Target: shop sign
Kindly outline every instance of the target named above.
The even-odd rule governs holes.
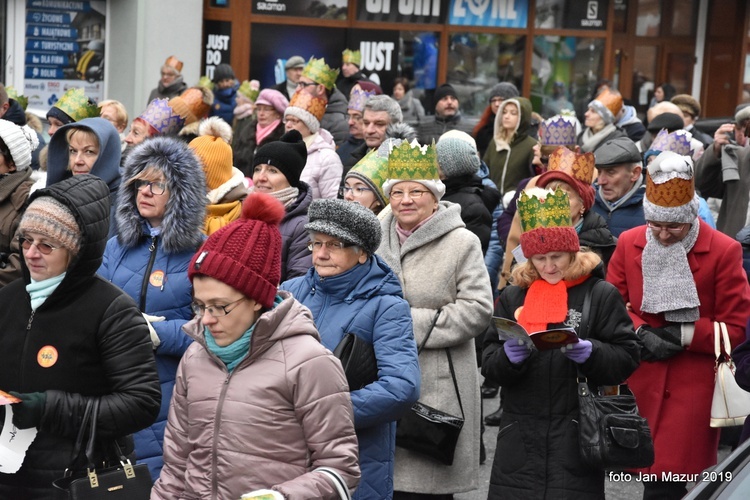
[[[362,21],[381,22],[422,23],[443,23],[447,0],[358,0],[358,20]]]
[[[563,9],[565,13],[563,28],[570,29],[604,30],[607,24],[608,4],[608,0],[588,0],[584,1],[576,0],[568,0]]]
[[[334,19],[343,20],[347,19],[348,5],[348,0],[252,0],[252,14],[259,14],[285,16],[293,16],[323,19]]]
[[[204,21],[204,39],[203,44],[205,52],[204,69],[203,74],[213,80],[214,71],[217,65],[224,63],[230,64],[231,30],[231,22],[221,21]]]
[[[503,27],[508,28],[526,28],[528,19],[528,0],[450,0],[449,16],[448,23],[452,25],[469,26]]]

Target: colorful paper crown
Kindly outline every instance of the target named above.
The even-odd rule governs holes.
[[[350,95],[350,101],[349,99],[348,109],[357,111],[362,112],[364,111],[365,104],[368,98],[377,94],[374,92],[369,92],[355,87],[352,91]]]
[[[207,117],[214,99],[213,94],[209,88],[198,86],[200,87],[191,87],[186,90],[180,95],[169,100],[169,106],[181,117],[185,120],[185,125],[189,125]]]
[[[22,108],[22,109],[26,110],[28,103],[28,98],[22,95],[19,95],[16,89],[12,86],[6,86],[6,91],[9,98],[17,101]]]
[[[576,127],[574,122],[567,118],[558,115],[541,122],[539,133],[539,137],[542,145],[555,146],[563,146],[576,144]]]
[[[168,99],[154,99],[147,108],[138,118],[144,121],[156,130],[158,134],[165,135],[176,135],[183,126],[185,121],[168,103]]]
[[[243,95],[253,102],[256,101],[260,92],[260,85],[258,80],[250,80],[252,81],[244,80],[238,89],[238,93]]]
[[[339,73],[339,69],[331,69],[325,62],[324,58],[316,59],[312,56],[305,66],[302,72],[302,75],[319,84],[324,85],[326,89],[331,90],[334,86]]]
[[[691,158],[670,151],[666,151],[659,154],[647,167],[646,184],[646,198],[648,202],[662,208],[672,208],[681,207],[693,201],[695,193],[693,174],[693,163]],[[666,222],[663,218],[653,219]]]
[[[399,146],[392,149],[388,158],[388,178],[402,181],[417,180],[435,180],[439,179],[436,148],[434,144],[428,145],[421,145],[415,140],[410,144],[404,140]]]
[[[98,106],[86,96],[82,88],[70,88],[65,93],[54,105],[69,116],[76,122],[86,118],[99,117],[100,111]]]
[[[171,67],[176,70],[177,73],[181,73],[181,71],[183,67],[183,63],[177,59],[174,55],[172,55],[167,58],[165,62],[165,65]]]
[[[594,108],[605,120],[611,123],[623,107],[623,98],[619,92],[614,92],[609,89],[605,89],[593,100],[589,103],[589,107]]]
[[[204,75],[202,75],[199,79],[197,86],[198,87],[206,88],[212,91],[213,91],[214,87],[214,84],[212,80],[208,76]]]
[[[374,189],[377,197],[383,206],[388,205],[388,199],[383,190],[383,185],[388,177],[389,169],[389,157],[381,155],[376,148],[369,152],[347,173],[347,177],[354,177],[364,182]]]
[[[523,232],[520,238],[520,243],[524,256],[528,258],[534,255],[544,254],[550,252],[577,252],[580,248],[578,236],[571,223],[570,204],[567,193],[558,187],[555,191],[533,188],[529,191],[523,190],[518,200],[517,206]]]
[[[311,114],[319,122],[321,121],[325,113],[327,104],[326,100],[321,97],[311,95],[306,92],[298,92],[300,91],[294,93],[289,103],[289,107],[299,108]]]
[[[659,151],[670,151],[683,156],[691,156],[691,146],[690,141],[693,135],[689,132],[684,130],[679,130],[669,133],[667,129],[663,129],[657,134],[648,150]]]
[[[361,51],[358,50],[354,51],[347,49],[343,51],[342,56],[343,63],[349,63],[353,64],[357,66],[361,66]]]
[[[595,156],[593,152],[589,152],[584,154],[578,154],[565,147],[557,147],[549,156],[548,171],[562,171],[574,178],[586,184],[590,184],[594,181],[595,165]]]

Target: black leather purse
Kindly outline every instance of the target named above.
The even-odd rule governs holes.
[[[102,467],[97,469],[95,457],[96,441],[96,425],[100,402],[99,398],[91,398],[87,404],[75,444],[71,466],[67,468],[63,477],[52,482],[54,487],[67,493],[68,498],[74,500],[148,500],[152,489],[152,480],[146,464],[133,465],[123,454],[116,442],[112,440],[112,446],[119,458],[119,464],[112,467]],[[81,460],[82,451],[86,459],[86,474],[84,475],[76,469]]]
[[[378,368],[373,345],[355,334],[349,333],[344,336],[333,352],[334,356],[340,360],[346,376],[350,391],[358,390],[378,379]]]
[[[396,446],[422,454],[449,466],[453,463],[457,443],[465,418],[449,347],[445,351],[449,362],[449,366],[462,417],[454,416],[419,402],[415,403],[407,414],[397,422],[396,441]],[[418,349],[419,354],[422,350],[434,328],[441,311],[438,310],[426,335]]]

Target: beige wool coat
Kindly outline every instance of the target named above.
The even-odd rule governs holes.
[[[480,385],[475,353],[474,337],[483,333],[488,325],[493,311],[492,290],[483,258],[479,239],[465,228],[460,216],[460,206],[449,202],[441,202],[435,215],[400,245],[394,216],[390,212],[381,222],[383,239],[377,252],[392,268],[402,283],[405,298],[410,305],[416,343],[421,344],[437,310],[442,309],[439,319],[419,358],[421,373],[421,391],[420,402],[453,415],[461,415],[444,348],[450,348],[465,416],[465,423],[459,438],[453,465],[446,466],[428,457],[396,447],[394,490],[430,494],[445,494],[469,491],[478,488],[480,421]]]

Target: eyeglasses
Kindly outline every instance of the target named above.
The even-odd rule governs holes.
[[[675,235],[679,233],[684,230],[684,225],[680,225],[676,227],[672,226],[663,226],[657,225],[651,222],[647,222],[647,227],[652,230],[656,231],[660,233],[662,231],[666,231],[671,234]]]
[[[339,196],[343,197],[345,194],[350,193],[356,198],[361,197],[364,193],[373,191],[373,189],[366,187],[359,186],[351,187],[346,186],[339,189]]]
[[[314,86],[318,85],[317,83],[313,82],[306,82],[298,81],[297,83],[297,87],[303,87]]]
[[[134,182],[136,190],[141,190],[144,186],[148,186],[150,191],[152,195],[161,195],[165,193],[166,187],[166,182],[159,182],[142,180],[138,180]]]
[[[409,192],[399,191],[391,191],[390,199],[398,201],[404,198],[404,196],[408,194],[408,197],[415,200],[420,198],[426,193],[431,192],[427,190],[414,190]]]
[[[311,252],[316,251],[320,251],[324,245],[329,252],[335,252],[340,251],[345,248],[351,246],[343,242],[332,240],[324,242],[318,241],[313,241],[309,242],[307,247]]]
[[[199,304],[195,302],[191,302],[191,308],[195,314],[202,317],[206,311],[214,318],[222,317],[227,315],[235,309],[236,307],[229,310],[227,308],[232,305],[240,302],[246,299],[246,297],[242,297],[223,306],[217,305],[210,305],[208,306]]]
[[[59,246],[55,246],[48,243],[41,242],[37,242],[33,240],[23,236],[19,236],[18,240],[21,247],[25,250],[29,250],[33,244],[37,249],[41,254],[48,255],[53,251],[63,247]]]

